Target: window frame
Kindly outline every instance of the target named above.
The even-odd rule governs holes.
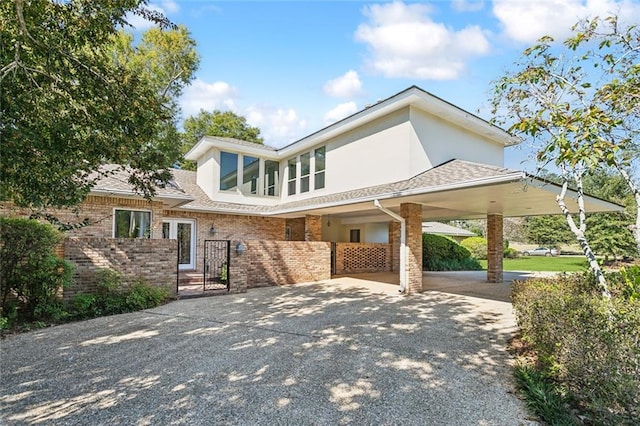
[[[153,235],[153,211],[146,209],[140,209],[121,207],[114,207],[112,213],[112,238],[141,239],[151,239]],[[134,237],[116,236],[116,232],[117,228],[116,224],[117,222],[117,211],[140,212],[149,214],[149,229],[148,236],[144,237]]]
[[[240,164],[241,154],[237,153],[220,150],[219,163],[218,183],[219,191],[228,192],[238,191],[239,189],[238,185],[240,172],[239,167]],[[228,188],[222,188],[223,180],[223,174],[222,176],[223,168],[223,159],[222,161],[223,154],[227,154],[235,156],[235,174],[236,178],[234,187]],[[244,167],[241,171],[244,172]]]

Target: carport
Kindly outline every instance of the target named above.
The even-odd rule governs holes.
[[[532,177],[524,172],[460,160],[451,160],[405,181],[335,194],[282,205],[273,213],[281,217],[295,219],[304,215],[304,239],[308,241],[339,241],[341,231],[344,237],[350,229],[375,229],[378,240],[391,246],[390,272],[403,275],[407,293],[420,292],[423,288],[422,255],[422,222],[464,219],[487,219],[488,263],[486,282],[499,283],[503,281],[503,218],[528,216],[560,213],[556,198],[562,188],[558,185]],[[584,201],[586,212],[621,211],[621,206],[585,194]],[[564,200],[572,213],[578,212],[577,191],[567,190]],[[404,221],[404,232],[400,223]]]

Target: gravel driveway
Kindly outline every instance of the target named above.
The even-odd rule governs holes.
[[[152,310],[69,324],[6,338],[1,344],[0,424],[199,424],[332,425],[336,424],[469,425],[514,425],[531,424],[520,400],[513,394],[506,343],[515,326],[510,303],[435,291],[403,297],[397,294],[397,286],[386,284],[362,285],[362,281],[343,278],[324,283],[254,289],[245,294],[176,301]]]

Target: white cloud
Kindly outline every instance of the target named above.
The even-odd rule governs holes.
[[[177,2],[173,0],[166,0],[158,4],[151,3],[145,7],[148,9],[160,13],[165,16],[169,13],[173,13],[178,12],[180,8]],[[128,23],[134,27],[138,31],[143,31],[155,26],[156,24],[153,22],[148,20],[138,15],[134,15],[128,12],[127,17]]]
[[[182,110],[185,117],[197,114],[201,108],[210,112],[216,109],[231,110],[238,110],[235,101],[237,98],[237,89],[224,81],[220,81],[212,83],[208,83],[197,78],[192,84],[185,89],[181,101]]]
[[[180,10],[180,8],[177,2],[173,0],[166,0],[161,2],[162,8],[166,10],[169,13],[174,13]]]
[[[474,12],[482,10],[484,7],[484,1],[480,0],[481,1],[465,0],[453,0],[452,5],[453,9],[459,12]]]
[[[357,112],[357,105],[353,102],[346,102],[338,105],[334,108],[329,111],[324,115],[325,125],[329,125]]]
[[[267,145],[278,147],[291,143],[305,135],[307,125],[306,120],[298,116],[297,112],[292,108],[280,108],[264,105],[255,105],[246,109],[244,115],[250,125],[259,127]]]
[[[535,41],[543,35],[550,35],[557,39],[565,39],[570,33],[571,28],[578,20],[597,16],[604,17],[614,13],[618,15],[622,21],[628,23],[637,22],[640,18],[640,2],[625,0],[546,0],[528,1],[494,0],[493,13],[501,23],[507,36],[517,41],[529,43]]]
[[[350,70],[343,75],[328,81],[323,88],[324,93],[331,97],[342,98],[349,98],[361,94],[362,90],[362,83],[357,72],[353,70]]]
[[[355,36],[356,40],[366,43],[370,51],[369,65],[376,71],[388,77],[441,80],[456,79],[466,70],[466,63],[470,58],[488,53],[489,44],[481,28],[477,26],[469,26],[457,31],[441,23],[434,22],[429,18],[430,7],[423,4],[406,4],[398,2],[388,4],[372,5],[363,10],[369,21],[358,26]]]

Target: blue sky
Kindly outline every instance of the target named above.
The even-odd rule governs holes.
[[[250,124],[260,127],[266,143],[276,147],[283,146],[361,109],[366,105],[390,96],[414,84],[464,109],[488,119],[491,82],[512,66],[523,50],[544,33],[562,39],[578,19],[614,12],[629,21],[640,22],[640,2],[636,0],[462,0],[419,2],[315,1],[204,1],[166,0],[151,2],[151,6],[165,13],[173,22],[186,25],[197,42],[201,63],[196,80],[185,92],[181,102],[185,117],[197,113],[200,108],[231,110],[246,117]],[[532,169],[532,164],[519,164],[528,155],[526,149],[507,150],[506,167]],[[143,30],[147,24],[135,20],[137,30]]]

